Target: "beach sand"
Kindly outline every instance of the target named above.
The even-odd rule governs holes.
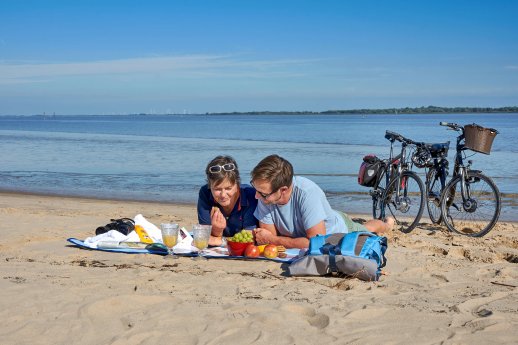
[[[69,245],[66,239],[72,237],[83,239],[93,235],[96,227],[107,223],[110,218],[133,217],[141,212],[153,224],[173,220],[188,228],[197,221],[194,205],[114,201],[1,193],[0,198],[0,274],[0,344],[11,344],[324,344],[517,344],[518,337],[518,224],[501,222],[485,238],[475,239],[456,236],[425,223],[410,234],[389,233],[388,264],[379,283],[333,277],[288,277],[282,264],[267,261],[167,259],[157,255],[136,255],[84,250]]]

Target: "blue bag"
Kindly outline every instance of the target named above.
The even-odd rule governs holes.
[[[310,243],[307,255],[293,262],[289,267],[290,274],[295,276],[308,275],[322,275],[335,273],[358,277],[359,279],[372,281],[378,280],[381,273],[381,268],[386,265],[385,253],[387,249],[387,239],[370,232],[353,232],[346,234],[341,233],[326,235],[318,235],[310,239]]]

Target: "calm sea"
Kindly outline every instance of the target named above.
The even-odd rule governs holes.
[[[477,154],[472,157],[475,168],[482,170],[492,177],[504,195],[504,205],[501,219],[518,220],[518,135],[518,114],[444,114],[440,115],[317,115],[313,116],[277,115],[196,115],[46,116],[0,116],[0,145],[2,153],[0,168],[0,190],[107,198],[195,203],[199,187],[204,183],[204,168],[208,161],[218,154],[232,155],[238,161],[243,181],[248,183],[250,170],[265,156],[276,153],[291,161],[297,174],[309,177],[320,185],[328,195],[333,207],[351,212],[370,213],[370,199],[368,189],[357,184],[357,172],[363,156],[370,153],[383,157],[389,154],[389,143],[384,138],[385,130],[395,131],[415,140],[433,142],[455,141],[455,133],[438,125],[441,120],[462,124],[475,123],[500,130],[500,134],[496,137],[491,155]]]

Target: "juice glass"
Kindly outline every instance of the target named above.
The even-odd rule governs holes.
[[[204,225],[196,224],[194,225],[193,226],[193,245],[199,250],[198,254],[198,258],[201,257],[203,250],[208,247],[208,244],[210,237],[212,225]]]
[[[178,257],[174,254],[173,248],[177,243],[178,239],[179,225],[175,223],[162,223],[161,226],[162,238],[164,245],[168,248],[168,252],[169,256],[167,257],[176,258]]]

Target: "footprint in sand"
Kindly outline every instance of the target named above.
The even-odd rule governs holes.
[[[494,319],[490,317],[494,314],[487,306],[490,303],[502,299],[509,298],[509,292],[497,292],[487,297],[474,298],[454,306],[452,309],[458,313],[454,318],[452,323],[452,327],[468,327],[475,331],[479,331],[496,323]]]
[[[330,319],[328,315],[320,313],[316,313],[316,312],[313,308],[296,305],[284,305],[279,309],[281,310],[297,314],[304,316],[310,325],[314,327],[319,329],[323,329],[327,327],[330,323]]]
[[[466,254],[466,250],[460,247],[452,247],[448,252],[448,256],[455,258],[464,258]]]
[[[319,329],[323,329],[327,327],[329,325],[330,321],[329,316],[324,314],[316,314],[316,315],[308,319],[308,321],[310,324],[310,325]]]
[[[144,310],[154,310],[157,306],[163,304],[166,300],[171,304],[181,304],[180,300],[176,298],[156,296],[118,295],[93,301],[85,304],[78,310],[79,317],[89,320],[91,324],[101,327],[116,326],[121,326],[124,328],[129,328],[134,327],[128,317],[135,313],[140,313]],[[112,316],[119,315],[119,318]]]

